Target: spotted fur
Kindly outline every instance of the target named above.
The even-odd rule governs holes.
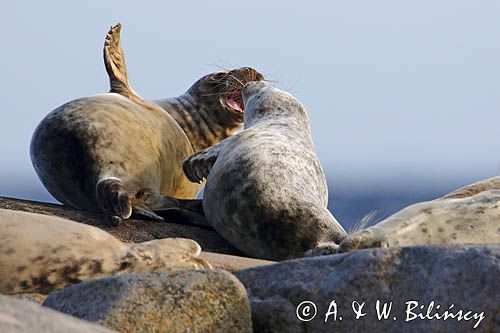
[[[214,146],[195,154],[185,161],[184,170],[190,180],[199,181],[208,175],[204,196],[203,205],[209,223],[230,242],[248,255],[261,258],[277,260],[303,256],[309,251],[320,247],[324,244],[338,243],[346,234],[341,226],[327,209],[328,196],[326,178],[319,162],[311,136],[308,116],[302,104],[291,95],[272,87],[263,81],[247,84],[243,92],[245,107],[244,130]]]

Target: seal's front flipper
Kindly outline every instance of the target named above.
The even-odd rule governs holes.
[[[105,213],[109,213],[114,214],[123,219],[128,219],[132,214],[132,207],[129,195],[125,189],[121,180],[117,178],[106,178],[99,181],[96,186],[96,195],[98,203]]]
[[[197,183],[201,183],[202,180],[207,178],[213,165],[214,165],[217,159],[219,154],[227,143],[233,137],[230,137],[212,146],[198,152],[192,155],[183,162],[183,170],[187,178],[192,182]]]
[[[120,33],[122,25],[119,23],[113,27],[111,27],[106,36],[103,52],[105,66],[110,80],[110,92],[119,94],[130,99],[142,101],[142,98],[134,91],[129,82],[128,77],[124,54],[121,44]]]

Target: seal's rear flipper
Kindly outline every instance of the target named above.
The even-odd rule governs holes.
[[[208,223],[205,216],[201,199],[180,199],[167,196],[161,196],[156,202],[154,210],[156,214],[168,220],[172,220],[176,222],[186,223],[198,225],[212,228]]]
[[[117,93],[135,101],[142,101],[142,98],[134,91],[129,82],[125,60],[120,38],[121,24],[119,23],[113,27],[111,27],[106,36],[103,53],[105,66],[110,80],[110,92]]]
[[[205,227],[212,229],[213,228],[208,222],[203,212],[194,212],[186,209],[178,208],[171,208],[169,209],[157,210],[154,212],[161,216],[165,219],[178,223],[189,224]]]
[[[112,213],[123,219],[128,219],[132,214],[132,204],[129,195],[125,189],[121,180],[117,178],[103,178],[96,184],[96,195],[98,203],[105,213]]]
[[[135,206],[134,205],[133,210],[134,215],[138,215],[155,221],[162,222],[164,221],[164,218],[158,215],[146,206]]]

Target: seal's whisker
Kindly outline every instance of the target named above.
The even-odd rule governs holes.
[[[352,234],[356,232],[360,231],[364,229],[375,221],[375,220],[378,214],[379,216],[379,211],[377,210],[371,210],[359,220],[349,229],[348,234]]]
[[[229,73],[227,75],[231,77],[237,82],[242,86],[240,87],[244,87],[246,85],[236,77],[233,75]]]
[[[236,91],[228,91],[224,92],[225,91],[217,93],[212,93],[202,94],[202,96],[207,96],[224,95],[230,95]]]

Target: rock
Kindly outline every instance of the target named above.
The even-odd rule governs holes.
[[[112,331],[94,324],[45,308],[31,302],[13,299],[9,297],[0,295],[0,332],[5,333],[30,333],[34,332],[41,333],[93,333],[111,333]]]
[[[500,190],[487,190],[471,196],[457,199],[443,199],[420,203],[408,207],[373,226],[349,235],[340,243],[339,252],[347,252],[364,248],[421,245],[432,244],[436,245],[457,244],[481,244],[500,243]]]
[[[207,262],[197,257],[201,250],[196,242],[186,239],[170,239],[156,240],[139,244],[125,244],[103,230],[83,224],[59,218],[37,214],[0,209],[0,293],[8,294],[26,292],[46,293],[62,287],[89,279],[114,274],[120,272],[147,272],[175,268],[206,268],[210,266]]]
[[[500,288],[499,284],[500,268],[500,244],[476,246],[452,246],[444,247],[430,246],[363,250],[342,254],[287,261],[270,266],[257,267],[237,272],[237,276],[247,289],[250,298],[255,332],[262,332],[467,332],[471,331],[492,332],[500,327]],[[314,301],[317,310],[316,315],[311,321],[300,321],[296,314],[297,306],[305,301]],[[467,319],[424,319],[414,318],[414,313],[425,315],[432,301],[434,301],[434,309],[430,311],[431,315],[444,315],[445,309],[456,315],[461,308]],[[376,310],[377,299],[383,303],[394,302],[387,320],[378,320]],[[310,319],[314,312],[312,305],[302,304],[298,313],[305,319]],[[352,306],[354,301],[365,304],[361,310],[367,314],[356,321]],[[332,301],[337,305],[337,318],[332,314],[325,319]],[[419,302],[417,308],[411,309],[414,305],[411,301]],[[472,329],[477,323],[477,329]]]
[[[465,186],[443,196],[438,200],[457,198],[463,198],[472,196],[484,191],[496,189],[500,190],[500,176],[496,176],[498,177],[493,177],[488,179],[479,181],[475,183]]]
[[[201,332],[251,332],[252,327],[249,303],[244,286],[230,273],[223,271],[209,271],[178,270],[165,272],[147,273],[131,273],[87,282],[66,288],[50,295],[43,305],[86,320],[98,323],[121,332],[184,332],[188,331]]]
[[[171,238],[186,238],[195,240],[206,251],[235,255],[242,255],[242,252],[238,250],[221,237],[216,231],[211,228],[203,227],[187,224],[185,220],[179,220],[174,216],[161,223],[152,221],[132,219],[123,221],[120,225],[114,226],[110,224],[105,215],[77,210],[63,205],[43,203],[25,200],[0,197],[0,208],[36,213],[60,217],[78,222],[95,226],[108,232],[123,242],[136,243],[144,242],[156,239]]]
[[[243,257],[214,253],[206,252],[202,252],[198,258],[202,259],[206,261],[215,268],[223,269],[228,271],[233,272],[253,267],[275,264],[277,262],[258,259]]]

